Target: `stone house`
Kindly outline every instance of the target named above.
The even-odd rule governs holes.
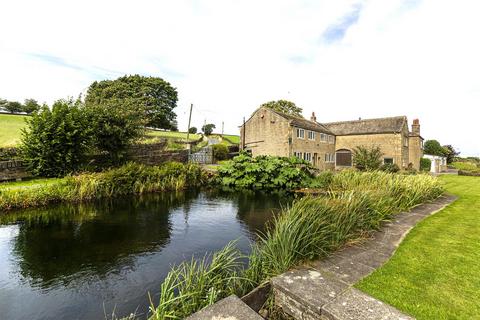
[[[420,166],[420,158],[422,157],[423,139],[420,135],[420,125],[418,120],[414,120],[411,131],[409,131],[407,118],[405,116],[329,123],[318,123],[313,112],[310,120],[281,113],[261,106],[241,127],[241,147],[254,155],[296,156],[311,162],[314,166],[322,170],[348,167],[352,166],[352,153],[354,148],[358,146],[378,146],[382,150],[384,163],[395,163],[401,168],[408,168],[409,165],[418,170]]]

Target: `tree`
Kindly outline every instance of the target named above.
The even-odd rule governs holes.
[[[23,111],[23,106],[21,103],[14,101],[9,101],[2,107],[11,113],[17,113]]]
[[[0,108],[5,109],[5,107],[8,102],[6,99],[4,99],[0,98]]]
[[[377,170],[381,167],[382,163],[382,158],[383,154],[378,146],[368,148],[364,146],[359,146],[353,149],[353,162],[356,168],[360,170],[364,170],[368,171]]]
[[[196,127],[192,127],[187,131],[192,134],[196,134],[197,132],[197,128]]]
[[[205,135],[211,135],[213,131],[214,127],[215,128],[217,127],[213,124],[204,124],[206,125],[202,126],[202,130]]]
[[[106,103],[95,105],[90,104],[85,107],[86,115],[90,124],[92,131],[93,146],[99,151],[103,153],[107,153],[112,164],[119,164],[126,160],[126,153],[127,149],[133,142],[137,140],[143,135],[144,131],[145,120],[142,113],[136,106],[136,100],[125,99],[121,105],[112,102],[112,104]]]
[[[35,175],[50,177],[59,176],[63,176],[79,169],[84,162],[84,157],[90,143],[89,124],[78,102],[74,102],[70,100],[58,100],[53,105],[51,111],[47,106],[43,106],[39,112],[34,114],[27,122],[27,128],[22,130],[22,145],[20,148],[23,159],[27,165],[27,169]]]
[[[427,140],[424,144],[424,153],[426,154],[439,156],[443,156],[445,155],[445,151],[444,149],[437,140]]]
[[[30,114],[34,112],[39,111],[41,107],[36,100],[32,99],[26,99],[23,106],[23,111],[27,113],[28,114]]]
[[[133,105],[143,112],[147,126],[165,129],[172,129],[176,115],[173,110],[176,106],[178,98],[176,89],[172,87],[169,83],[160,78],[154,77],[146,77],[137,75],[131,76],[124,76],[114,80],[106,80],[92,83],[89,88],[86,95],[85,102],[87,106],[96,105],[96,106],[107,105],[112,108],[116,108],[127,100],[129,105]]]
[[[261,107],[265,107],[283,113],[295,116],[302,117],[302,108],[296,106],[293,102],[286,100],[279,100],[275,101],[270,101],[262,104]]]
[[[461,153],[459,152],[457,152],[452,145],[445,145],[443,146],[444,152],[445,157],[446,155],[447,160],[447,164],[452,164],[450,163],[454,162],[455,157]]]

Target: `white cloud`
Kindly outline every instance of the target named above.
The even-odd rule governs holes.
[[[259,104],[268,100],[284,98],[292,100],[304,108],[306,116],[315,110],[320,120],[327,121],[406,114],[410,120],[420,117],[424,138],[438,138],[442,143],[454,145],[466,154],[480,155],[480,143],[472,137],[479,114],[480,90],[478,57],[480,49],[477,38],[480,22],[475,16],[480,6],[476,1],[384,1],[152,1],[17,1],[1,3],[0,38],[0,97],[22,100],[31,97],[48,102],[67,96],[77,96],[94,80],[136,73],[163,77],[177,87],[179,92],[178,118],[181,130],[186,128],[188,105],[194,103],[193,125],[200,126],[206,120],[220,126],[224,120],[226,132],[236,133],[243,116],[248,116]],[[321,40],[332,26],[345,26],[341,37],[330,43]],[[361,8],[356,19],[347,19],[356,8]]]

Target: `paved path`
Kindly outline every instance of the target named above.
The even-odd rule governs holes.
[[[453,196],[443,196],[433,202],[420,205],[407,212],[395,215],[392,221],[384,224],[380,230],[374,233],[370,239],[359,245],[347,247],[335,253],[328,258],[312,263],[305,267],[288,272],[272,279],[272,284],[275,296],[275,303],[287,313],[297,319],[330,319],[335,320],[358,319],[380,320],[387,319],[413,319],[390,306],[352,287],[357,282],[371,273],[386,262],[393,254],[398,246],[406,235],[418,222],[442,209],[457,198]]]

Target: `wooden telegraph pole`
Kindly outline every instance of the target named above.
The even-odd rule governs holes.
[[[190,109],[188,125],[187,134],[188,153],[189,158],[190,158],[191,150],[191,145],[189,140],[190,128],[191,122],[191,118],[193,106],[193,104],[191,104]]]

